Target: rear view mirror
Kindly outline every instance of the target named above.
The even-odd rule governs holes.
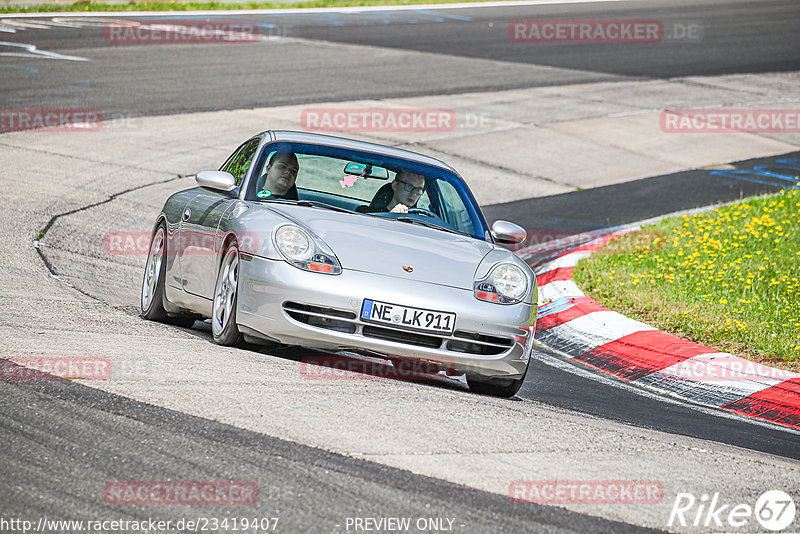
[[[371,178],[384,180],[388,180],[389,177],[388,170],[382,167],[362,163],[350,162],[344,167],[344,174],[357,176],[367,178]]]

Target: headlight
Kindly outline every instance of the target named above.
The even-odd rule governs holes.
[[[338,274],[342,271],[338,260],[330,249],[319,240],[315,240],[308,232],[296,225],[287,224],[278,228],[274,235],[274,240],[277,250],[283,255],[287,262],[294,266],[304,270],[329,274]]]
[[[475,282],[474,289],[474,293],[475,297],[481,300],[503,304],[509,304],[518,302],[525,296],[528,286],[528,279],[523,270],[519,267],[513,264],[507,263],[502,263],[493,268],[486,279]]]
[[[310,237],[305,231],[295,226],[288,225],[280,227],[275,236],[276,245],[280,252],[288,259],[298,261],[303,261],[309,259],[313,253],[313,245]]]

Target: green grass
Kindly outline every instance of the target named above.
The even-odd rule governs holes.
[[[46,4],[31,6],[0,6],[0,13],[34,13],[77,12],[114,12],[137,11],[173,11],[218,10],[267,9],[285,9],[356,6],[381,6],[444,3],[477,2],[482,0],[315,0],[296,3],[274,2],[223,3],[213,2],[184,2],[180,0],[173,2],[131,2],[127,4],[109,4],[80,1],[72,3]]]
[[[598,253],[579,263],[575,270],[575,280],[587,294],[605,306],[677,335],[719,350],[787,369],[797,370],[800,359],[800,190],[792,189],[773,196],[757,198],[702,214],[666,219],[654,225],[612,241]]]

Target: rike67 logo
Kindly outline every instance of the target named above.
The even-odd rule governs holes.
[[[769,490],[760,495],[752,507],[748,504],[727,503],[722,500],[719,493],[701,495],[699,499],[689,493],[678,493],[668,520],[667,527],[698,527],[704,530],[713,529],[721,529],[726,530],[746,528],[751,531],[755,526],[751,523],[754,518],[763,529],[775,532],[784,530],[793,524],[796,513],[796,506],[791,496],[781,490]]]

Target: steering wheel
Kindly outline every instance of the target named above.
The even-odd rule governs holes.
[[[422,215],[430,217],[439,218],[435,213],[427,209],[423,208],[409,208],[408,213],[409,214],[415,214]]]

